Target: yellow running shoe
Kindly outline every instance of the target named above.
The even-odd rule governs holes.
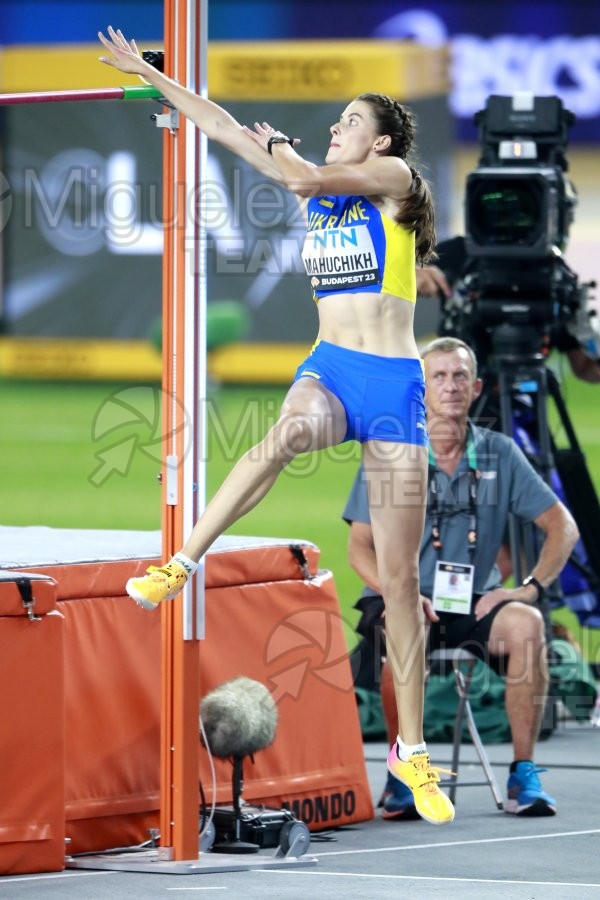
[[[397,754],[397,748],[395,743],[388,756],[387,762],[388,770],[412,791],[416,809],[420,816],[431,823],[440,825],[452,822],[455,814],[453,805],[447,796],[438,788],[439,772],[444,772],[450,774],[447,770],[431,767],[429,753],[418,753],[412,754],[407,762],[400,760]]]
[[[154,609],[164,600],[173,599],[183,588],[190,574],[185,568],[174,560],[162,567],[149,566],[146,575],[128,579],[126,586],[126,591],[139,605],[148,610]]]

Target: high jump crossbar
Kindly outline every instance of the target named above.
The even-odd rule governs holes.
[[[133,85],[111,88],[86,89],[55,91],[40,91],[16,93],[0,94],[0,106],[83,101],[108,100],[121,99],[125,100],[142,99],[160,99],[161,95],[157,89],[150,85]]]

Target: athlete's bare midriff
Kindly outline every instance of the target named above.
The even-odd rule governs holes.
[[[414,303],[388,294],[344,292],[321,298],[318,303],[320,339],[348,349],[389,357],[419,358],[419,352],[413,334]]]

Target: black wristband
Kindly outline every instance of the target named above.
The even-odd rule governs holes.
[[[538,593],[537,602],[541,601],[545,594],[545,590],[541,583],[533,576],[530,575],[522,581],[522,586],[533,585],[537,589]]]
[[[268,138],[267,149],[269,154],[272,155],[272,148],[273,144],[286,143],[293,147],[293,139],[281,133],[277,133]]]

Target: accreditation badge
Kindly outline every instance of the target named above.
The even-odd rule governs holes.
[[[438,561],[436,564],[432,602],[436,612],[459,614],[471,614],[474,577],[474,565],[460,564]]]

